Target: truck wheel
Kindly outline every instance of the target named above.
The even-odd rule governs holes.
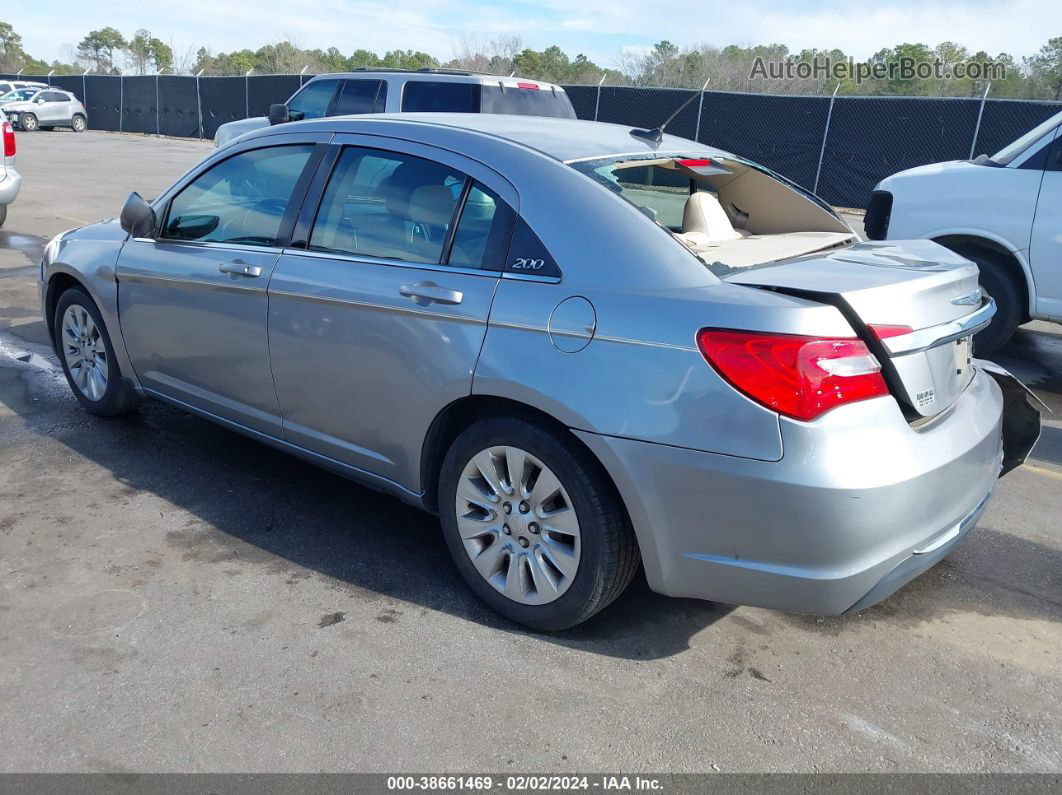
[[[1018,286],[1001,261],[983,252],[979,252],[976,258],[972,257],[979,267],[982,293],[994,299],[996,304],[996,314],[988,327],[974,336],[974,351],[980,357],[990,356],[1000,350],[1011,338],[1023,319],[1023,301]]]

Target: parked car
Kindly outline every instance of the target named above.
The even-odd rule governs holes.
[[[87,411],[104,417],[128,410],[143,398],[158,398],[438,514],[454,562],[473,590],[501,614],[536,629],[560,629],[583,621],[620,595],[642,561],[650,586],[660,593],[819,614],[858,610],[888,595],[947,554],[981,516],[998,476],[1022,462],[1039,431],[1039,416],[1013,376],[969,358],[970,336],[991,319],[994,304],[978,299],[976,266],[933,242],[863,243],[831,207],[754,163],[692,141],[586,121],[480,114],[392,114],[324,119],[265,128],[215,152],[150,203],[132,193],[119,218],[59,235],[44,250],[40,288],[43,313],[73,393]]]
[[[867,237],[878,239],[930,238],[978,264],[982,291],[996,300],[997,314],[988,328],[978,334],[974,342],[980,356],[994,353],[1008,341],[1020,324],[1036,319],[1062,323],[1062,171],[1062,112],[1053,116],[990,157],[983,155],[973,160],[938,163],[902,171],[881,181],[873,192],[866,218]]]
[[[15,136],[12,126],[2,111],[0,111],[0,145],[2,149],[2,159],[0,159],[0,228],[6,222],[8,205],[13,203],[17,197],[21,183],[21,177],[15,168],[16,143]]]
[[[12,80],[0,80],[0,94],[5,94],[13,90],[30,88],[35,90],[46,89],[50,87],[47,83],[36,82],[32,81]]]
[[[541,81],[451,70],[425,69],[413,71],[394,69],[372,69],[349,73],[321,75],[305,83],[286,103],[272,106],[269,117],[257,117],[230,122],[219,127],[214,138],[215,147],[225,145],[244,133],[279,123],[342,115],[390,112],[431,112],[498,113],[566,118],[577,118],[571,103],[563,87]]]
[[[16,127],[30,133],[40,129],[48,130],[58,127],[69,127],[75,132],[83,132],[87,127],[87,112],[83,104],[71,93],[55,89],[44,89],[35,93],[27,100],[5,103],[0,107]]]

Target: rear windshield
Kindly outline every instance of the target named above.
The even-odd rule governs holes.
[[[484,85],[482,89],[481,111],[485,113],[543,116],[559,118],[576,118],[576,114],[565,92],[545,89],[526,89],[506,87],[504,92],[500,86]]]
[[[643,159],[654,161],[641,166],[637,161],[644,158],[630,156],[575,162],[570,164],[577,170],[622,197],[651,219],[672,231],[681,231],[685,203],[696,186],[688,174],[681,173],[673,168],[673,159],[682,155],[663,156],[654,154]]]

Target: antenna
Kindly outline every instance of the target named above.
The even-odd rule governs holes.
[[[700,92],[694,93],[658,127],[651,129],[645,129],[635,128],[630,131],[630,135],[655,143],[661,143],[666,126],[672,121],[701,94],[705,91],[710,81],[710,76],[704,83]]]

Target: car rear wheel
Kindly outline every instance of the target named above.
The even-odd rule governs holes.
[[[596,459],[564,433],[524,417],[500,417],[478,421],[457,436],[442,465],[439,494],[440,515],[447,545],[459,570],[474,592],[498,613],[536,630],[561,630],[581,623],[609,604],[627,587],[640,561],[636,539],[616,490]]]
[[[54,334],[64,374],[76,398],[87,411],[98,416],[112,416],[132,410],[137,402],[135,393],[124,379],[113,353],[113,345],[98,309],[95,304],[84,291],[78,288],[69,288],[59,297],[54,320]]]
[[[84,132],[87,126],[85,118],[80,115],[75,115],[71,123],[72,130],[76,133]]]
[[[19,127],[26,132],[33,132],[38,130],[39,124],[37,117],[31,113],[26,113],[21,116]]]

